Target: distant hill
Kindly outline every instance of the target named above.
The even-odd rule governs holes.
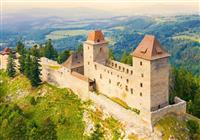
[[[170,60],[171,64],[177,67],[183,67],[192,72],[196,75],[200,75],[200,55],[199,57],[200,49],[200,24],[199,15],[182,15],[178,16],[168,16],[164,17],[160,16],[117,16],[106,18],[107,17],[79,18],[73,19],[53,16],[39,17],[35,18],[33,15],[33,17],[23,18],[22,21],[6,23],[5,27],[3,31],[3,35],[0,39],[1,45],[4,47],[8,46],[11,47],[15,47],[17,41],[21,38],[25,41],[26,46],[29,47],[36,43],[44,43],[46,39],[51,38],[53,41],[55,48],[59,51],[66,49],[76,50],[77,48],[86,38],[88,31],[96,29],[102,29],[110,42],[110,46],[114,51],[116,58],[119,60],[124,50],[129,53],[133,51],[141,40],[145,34],[152,34],[156,36],[161,43],[171,54],[171,58]],[[87,10],[81,9],[86,12],[91,10]]]

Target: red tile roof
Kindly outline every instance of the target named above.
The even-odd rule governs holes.
[[[0,53],[3,55],[7,55],[11,52],[13,51],[9,48],[8,47],[4,48],[4,50]]]
[[[135,58],[136,57],[142,58],[148,60],[153,60],[161,58],[168,57],[171,55],[167,53],[161,46],[159,42],[155,37],[156,36],[150,35],[145,35],[145,36],[141,42],[138,46],[134,51],[132,54]]]
[[[104,36],[101,30],[97,30],[89,32],[87,40],[90,41],[92,41],[96,43],[100,42],[105,41],[104,38]]]

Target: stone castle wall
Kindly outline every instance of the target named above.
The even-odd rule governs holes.
[[[64,87],[72,89],[76,94],[78,94],[81,99],[88,99],[89,95],[89,84],[87,80],[82,77],[78,73],[74,72],[72,74],[71,70],[64,67],[60,65],[55,61],[50,60],[46,58],[41,58],[42,72],[42,80],[60,87],[64,88]]]

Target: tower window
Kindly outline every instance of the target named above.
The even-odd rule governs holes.
[[[133,72],[131,69],[131,74],[132,76]]]
[[[89,51],[89,47],[88,45],[88,49]]]
[[[90,65],[90,62],[88,62],[88,65]]]
[[[126,72],[129,73],[129,69],[128,68]]]
[[[125,91],[128,91],[128,87],[127,84],[125,89],[127,90]]]
[[[133,94],[133,88],[131,88],[131,94]]]
[[[99,38],[98,40],[97,38],[97,42],[100,42]]]
[[[144,74],[142,72],[141,77],[144,77]]]
[[[100,79],[102,79],[102,74],[100,74]]]
[[[143,85],[144,84],[140,83],[140,87],[143,87]]]
[[[129,79],[127,79],[126,82],[129,83]]]
[[[97,70],[97,65],[95,63],[95,70]]]
[[[119,66],[119,70],[121,70],[121,66]]]
[[[124,73],[125,69],[123,66],[123,71]]]
[[[111,80],[109,78],[109,83],[111,83]]]
[[[140,66],[142,66],[142,61],[140,61]]]
[[[117,64],[115,64],[116,69],[117,68]]]
[[[142,96],[142,92],[140,92],[140,96]]]
[[[100,48],[100,52],[102,52],[102,48]]]

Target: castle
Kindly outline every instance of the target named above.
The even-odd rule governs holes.
[[[154,124],[165,115],[169,113],[173,113],[179,115],[184,114],[186,110],[186,102],[176,97],[175,100],[175,104],[169,106],[169,68],[168,59],[170,56],[161,46],[158,40],[153,35],[146,35],[136,49],[131,53],[133,61],[132,66],[109,59],[108,41],[105,40],[103,33],[99,30],[89,32],[87,40],[83,44],[83,52],[79,53],[74,53],[61,65],[56,62],[43,57],[41,58],[42,72],[42,80],[51,83],[60,87],[66,87],[71,89],[82,99],[90,99],[97,103],[103,105],[104,101],[97,95],[105,96],[111,102],[119,101],[128,106],[128,112],[118,110],[110,114],[122,115],[118,117],[124,117],[129,114],[131,118],[138,126],[142,124],[149,129],[152,130]],[[104,105],[107,109],[109,106]],[[141,121],[137,122],[136,119]],[[2,65],[3,60],[0,64]]]

